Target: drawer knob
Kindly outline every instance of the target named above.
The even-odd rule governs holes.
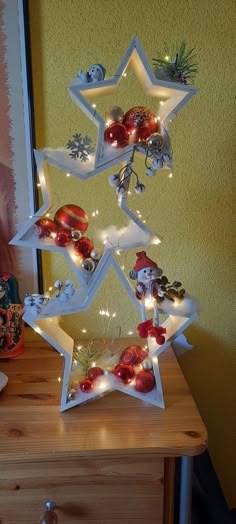
[[[45,511],[43,516],[40,521],[40,524],[58,524],[58,518],[56,513],[54,510],[56,507],[55,503],[51,502],[52,501],[47,501],[45,504]]]

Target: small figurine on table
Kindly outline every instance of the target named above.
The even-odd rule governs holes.
[[[9,273],[3,272],[5,273],[0,273],[0,359],[15,357],[22,353],[24,350],[23,342],[24,330],[24,321],[22,320],[23,308],[19,296],[17,279]]]
[[[136,253],[137,257],[136,263],[130,275],[132,279],[137,279],[136,292],[136,296],[141,303],[141,308],[142,322],[137,327],[140,338],[154,337],[159,345],[163,344],[165,341],[164,333],[165,334],[167,330],[159,325],[158,297],[162,297],[163,293],[157,282],[157,278],[162,275],[162,271],[155,262],[146,256],[146,252],[144,251]],[[154,319],[147,319],[147,310],[151,306],[153,309],[154,315]]]

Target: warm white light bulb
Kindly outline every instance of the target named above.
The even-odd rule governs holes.
[[[87,333],[87,330],[85,329],[80,330],[83,332],[81,333]]]

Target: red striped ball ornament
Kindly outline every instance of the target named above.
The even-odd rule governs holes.
[[[57,225],[58,229],[63,229],[71,231],[78,230],[82,232],[82,233],[86,231],[88,227],[88,217],[85,211],[80,207],[74,204],[66,204],[57,210],[56,215],[55,213],[54,219]]]

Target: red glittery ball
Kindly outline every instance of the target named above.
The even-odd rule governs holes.
[[[126,128],[129,135],[129,141],[132,143],[144,142],[151,135],[159,130],[159,124],[157,120],[156,116],[153,112],[146,108],[142,106],[138,106],[133,108],[125,113],[123,123]]]
[[[129,365],[135,365],[139,364],[147,357],[148,353],[148,351],[140,346],[136,345],[131,345],[126,348],[122,353],[120,357],[120,363],[126,364]]]
[[[95,379],[102,375],[103,375],[103,370],[99,367],[93,367],[89,369],[88,374],[88,379],[92,381],[97,380]]]
[[[71,231],[74,230],[78,230],[82,232],[86,231],[88,227],[88,217],[85,211],[80,207],[76,205],[72,204],[66,204],[57,210],[56,215],[55,213],[54,219],[58,227],[61,231],[63,229]]]
[[[82,238],[75,242],[74,245],[75,254],[84,258],[89,258],[92,250],[93,250],[94,246],[91,240],[86,237],[82,237]]]
[[[56,225],[54,221],[50,219],[44,218],[40,218],[36,223],[36,225],[38,229],[38,235],[40,239],[43,238],[54,238],[56,234]]]
[[[85,379],[80,382],[79,386],[82,392],[86,393],[90,392],[93,388],[93,383],[92,381],[88,379]]]
[[[147,393],[151,391],[154,388],[155,384],[155,380],[154,376],[151,372],[144,370],[139,372],[136,376],[135,389],[140,392],[143,393]]]
[[[127,147],[129,138],[128,133],[126,128],[123,124],[119,123],[113,123],[108,127],[106,129],[104,135],[104,140],[110,144],[119,148]]]
[[[58,231],[56,237],[55,236],[55,241],[56,245],[61,247],[65,247],[69,244],[72,239],[71,234],[71,232],[61,230],[63,231]]]
[[[135,375],[133,368],[131,365],[121,364],[117,364],[112,372],[118,377],[126,384],[132,381]]]

